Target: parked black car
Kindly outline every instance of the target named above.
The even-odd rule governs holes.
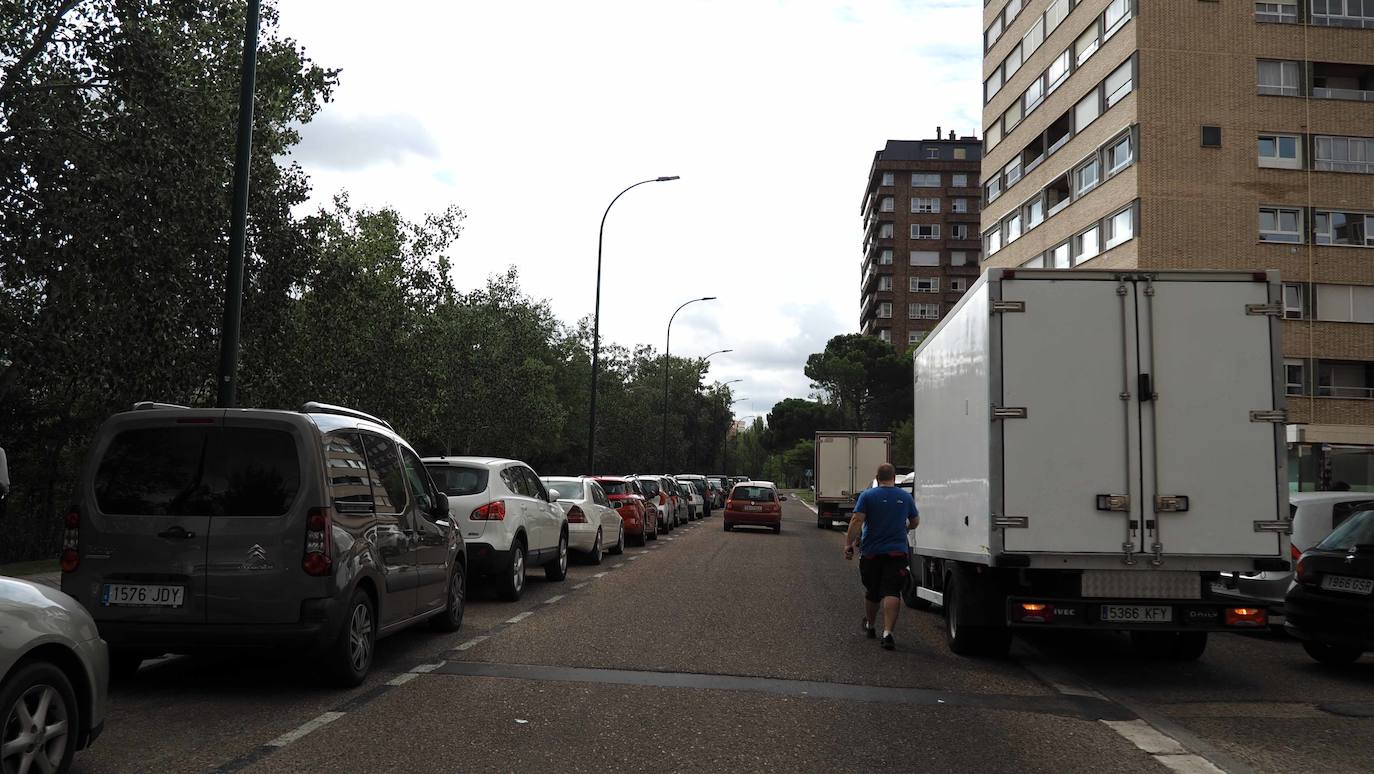
[[[1302,641],[1303,647],[1311,657],[1325,664],[1347,664],[1355,661],[1366,651],[1374,650],[1374,510],[1364,510],[1354,514],[1335,529],[1315,547],[1303,554],[1297,563],[1295,584],[1286,597],[1286,630]]]

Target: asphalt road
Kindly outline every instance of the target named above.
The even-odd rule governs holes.
[[[1203,660],[1190,664],[1142,660],[1119,637],[1103,635],[1018,640],[1008,660],[969,660],[948,652],[939,616],[903,609],[895,652],[885,652],[859,632],[861,608],[856,565],[842,560],[840,531],[818,531],[811,512],[794,500],[786,503],[783,533],[722,530],[718,515],[595,566],[574,565],[565,582],[548,584],[536,570],[523,601],[506,604],[477,587],[461,632],[441,636],[421,627],[380,641],[374,673],[362,687],[347,692],[319,688],[307,663],[285,655],[247,659],[172,658],[146,665],[136,680],[116,686],[104,737],[76,760],[79,772],[334,771],[875,771],[1357,771],[1374,769],[1374,657],[1340,673],[1317,667],[1296,644],[1276,636],[1216,636]]]

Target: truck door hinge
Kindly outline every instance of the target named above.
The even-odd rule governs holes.
[[[990,303],[990,311],[992,314],[1012,312],[1023,313],[1027,310],[1025,301],[994,301]]]
[[[1156,513],[1172,513],[1187,512],[1189,509],[1189,497],[1185,495],[1159,495],[1154,498],[1154,509]]]
[[[1291,520],[1283,519],[1277,520],[1257,520],[1253,522],[1253,527],[1255,532],[1272,532],[1286,534],[1291,534],[1292,530],[1292,524]]]
[[[991,417],[993,421],[1000,419],[1023,418],[1027,418],[1028,414],[1026,407],[1002,407],[994,405],[991,409]]]
[[[1016,516],[992,514],[991,519],[992,526],[1002,528],[1028,528],[1028,516]]]
[[[1253,410],[1249,412],[1250,422],[1266,422],[1283,423],[1288,421],[1288,415],[1286,409],[1270,409],[1266,410]]]
[[[1245,309],[1246,315],[1265,316],[1281,316],[1284,310],[1282,304],[1276,303],[1270,303],[1266,304],[1246,304]]]
[[[1129,495],[1109,494],[1098,494],[1096,497],[1096,509],[1100,511],[1117,512],[1129,512],[1131,507],[1131,498]]]

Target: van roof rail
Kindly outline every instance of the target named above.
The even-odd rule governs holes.
[[[160,409],[185,409],[189,410],[190,407],[182,405],[149,401],[140,401],[133,405],[132,410],[136,411]]]
[[[311,401],[304,404],[300,409],[301,413],[319,413],[341,415],[373,422],[389,429],[394,430],[389,422],[380,418],[361,411],[342,406]]]

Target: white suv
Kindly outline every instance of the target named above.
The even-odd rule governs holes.
[[[422,460],[438,488],[448,496],[451,518],[461,531],[467,546],[469,575],[493,577],[499,596],[509,601],[518,600],[523,593],[527,567],[543,564],[548,581],[561,581],[567,576],[569,536],[567,518],[562,508],[550,499],[548,490],[530,467],[516,460],[472,457],[435,457]]]

